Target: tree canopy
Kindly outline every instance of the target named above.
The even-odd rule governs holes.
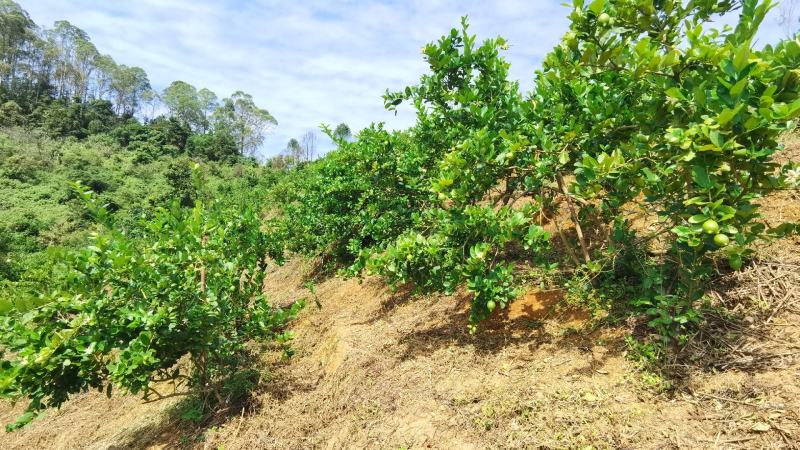
[[[266,109],[260,108],[255,104],[251,95],[241,91],[237,91],[228,98],[223,99],[222,104],[212,113],[216,129],[224,130],[232,135],[239,151],[242,156],[252,156],[264,141],[266,134],[271,131],[273,127],[277,126],[277,121]]]

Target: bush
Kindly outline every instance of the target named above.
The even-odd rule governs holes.
[[[239,155],[239,151],[233,138],[230,134],[222,132],[211,132],[203,135],[196,134],[191,136],[186,143],[186,153],[193,157],[201,157],[211,161],[220,161],[228,159],[233,159]]]
[[[176,159],[168,163],[165,176],[171,189],[165,196],[166,199],[176,199],[181,206],[192,206],[196,200],[198,192],[193,179],[192,162],[187,159]]]
[[[546,59],[533,96],[535,118],[548,118],[533,137],[541,147],[516,155],[509,164],[525,168],[514,175],[531,178],[537,191],[557,183],[563,193],[557,199],[576,211],[576,224],[608,230],[606,235],[576,242],[586,265],[596,272],[610,268],[641,283],[634,304],[652,316],[651,324],[664,338],[677,337],[688,323],[699,318],[695,309],[713,272],[713,261],[724,257],[735,270],[750,253],[749,244],[773,235],[759,219],[757,200],[784,185],[772,156],[779,147],[777,138],[792,127],[800,112],[800,77],[792,68],[800,64],[800,46],[796,39],[759,51],[752,50],[753,37],[769,8],[768,4],[745,0],[736,28],[720,31],[703,28],[713,15],[733,11],[730,3],[668,1],[654,7],[640,1],[595,2],[573,10],[571,31]],[[633,228],[626,212],[639,209],[651,218],[657,233]],[[614,266],[620,254],[634,255],[658,247],[667,249],[660,258],[640,257],[624,267]],[[549,160],[545,171],[535,163]]]
[[[176,156],[183,152],[191,132],[187,127],[174,118],[166,118],[161,116],[147,123],[143,124],[132,118],[113,129],[110,133],[121,145],[136,153],[138,162],[147,163],[161,156]]]
[[[48,135],[55,138],[72,137],[82,139],[92,134],[104,132],[112,128],[116,123],[117,119],[111,103],[105,100],[94,100],[87,103],[82,103],[76,99],[72,101],[64,100],[54,100],[39,106],[34,114],[35,120]]]
[[[322,159],[297,169],[275,189],[277,203],[285,204],[283,220],[273,221],[273,232],[284,235],[290,250],[307,254],[318,254],[335,266],[346,266],[356,263],[351,269],[355,272],[363,268],[362,250],[389,242],[411,225],[414,214],[430,195],[423,181],[425,167],[421,151],[413,147],[407,134],[400,132],[391,133],[378,126],[363,130],[358,141],[350,142],[338,140],[339,148]]]
[[[249,375],[237,375],[246,356],[245,343],[253,339],[286,342],[291,335],[280,330],[301,306],[299,302],[287,310],[272,307],[261,294],[264,271],[263,256],[271,249],[259,226],[259,218],[249,206],[197,201],[193,209],[182,209],[175,203],[169,208],[159,210],[152,222],[142,224],[141,238],[133,239],[111,227],[110,215],[82,185],[75,186],[96,219],[110,227],[92,236],[91,245],[65,259],[64,275],[42,295],[46,304],[24,314],[16,313],[0,318],[0,347],[5,352],[0,368],[0,395],[11,399],[30,398],[28,412],[17,425],[21,425],[33,418],[36,411],[63,403],[70,395],[92,388],[111,390],[111,385],[150,398],[159,396],[153,384],[156,379],[182,380],[208,405],[224,400],[221,395],[232,386],[227,380],[249,379]],[[179,362],[185,355],[190,362],[189,368]]]
[[[35,159],[28,155],[14,154],[4,159],[2,166],[2,175],[6,178],[26,183],[33,183],[37,181],[41,164]]]
[[[0,126],[17,126],[25,124],[25,118],[22,109],[16,102],[10,100],[0,105]]]

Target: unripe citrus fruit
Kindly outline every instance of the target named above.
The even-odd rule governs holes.
[[[702,227],[705,233],[710,234],[714,234],[718,233],[720,228],[718,223],[712,219],[708,219],[710,220],[706,220],[703,224]]]
[[[606,13],[602,13],[598,18],[598,20],[601,24],[605,25],[609,23],[611,21],[611,17]]]
[[[714,239],[714,243],[720,247],[724,247],[728,245],[730,241],[727,235],[721,233],[715,235],[713,241]]]
[[[496,304],[495,301],[491,300],[489,300],[486,305],[489,312],[491,312],[496,308]]]

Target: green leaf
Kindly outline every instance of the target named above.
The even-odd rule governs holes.
[[[736,83],[730,90],[729,92],[732,97],[738,97],[742,92],[747,85],[749,80],[745,78]]]
[[[678,87],[673,87],[666,90],[665,93],[667,96],[678,100],[686,100],[686,98]]]
[[[701,187],[707,189],[708,189],[714,186],[710,178],[707,168],[703,166],[695,165],[692,170],[692,177],[695,183]]]
[[[589,5],[589,10],[590,10],[596,15],[598,15],[602,13],[606,2],[606,0],[593,0]]]
[[[732,120],[743,106],[743,104],[739,104],[734,108],[725,108],[717,117],[717,122],[720,126],[724,126]]]
[[[569,161],[569,153],[565,150],[564,150],[559,153],[559,163],[562,165],[566,165]]]
[[[658,183],[660,179],[659,177],[648,168],[644,167],[642,170],[648,182],[653,183]]]
[[[689,223],[695,224],[704,222],[710,218],[706,215],[702,214],[698,214],[698,215],[691,216],[688,221],[689,221]]]
[[[707,203],[706,198],[699,196],[695,196],[683,202],[684,206],[697,205],[703,205]]]

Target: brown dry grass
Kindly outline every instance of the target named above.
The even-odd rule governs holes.
[[[239,449],[356,448],[796,448],[800,439],[800,242],[796,238],[762,248],[760,261],[736,274],[726,275],[711,292],[731,313],[709,317],[699,332],[660,374],[641,370],[626,356],[628,325],[592,327],[585,312],[559,306],[559,292],[531,292],[483,325],[475,336],[467,334],[468,300],[464,295],[414,298],[404,292],[392,293],[378,279],[355,280],[327,279],[316,284],[321,310],[311,302],[294,325],[296,356],[284,362],[276,351],[263,354],[270,378],[245,410],[218,416],[200,428],[171,420],[170,404],[143,404],[131,397],[108,399],[97,393],[83,395],[17,433],[3,436],[2,448],[179,448],[183,447]],[[314,269],[310,263],[295,259],[272,273],[265,289],[275,301],[283,304],[311,294],[302,286]],[[765,201],[767,221],[800,220],[797,193],[782,192]],[[0,419],[8,421],[21,409],[0,406]],[[794,139],[787,153],[799,160],[800,140]]]

